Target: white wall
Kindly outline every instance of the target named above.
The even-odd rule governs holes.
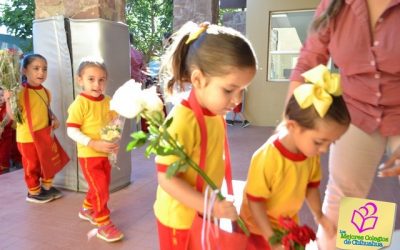
[[[270,13],[276,11],[308,10],[315,9],[319,2],[318,0],[282,0],[278,1],[274,0],[252,0],[247,2],[246,31],[246,35],[253,44],[258,60],[259,68],[254,79],[247,92],[245,104],[245,116],[251,121],[253,125],[262,126],[275,126],[281,120],[288,84],[288,82],[267,82],[267,75],[268,44],[269,38],[269,21]]]

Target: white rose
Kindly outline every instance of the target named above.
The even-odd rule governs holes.
[[[143,100],[141,96],[141,84],[136,82],[133,80],[129,80],[116,90],[114,94],[110,103],[110,109],[115,111],[121,115],[127,118],[133,118],[137,116],[144,108]]]
[[[142,91],[142,99],[144,104],[144,108],[149,111],[151,112],[153,111],[157,111],[162,112],[163,110],[163,103],[158,94],[154,85],[152,88],[146,89]]]

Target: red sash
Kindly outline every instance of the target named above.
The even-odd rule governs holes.
[[[246,249],[248,238],[244,233],[240,232],[236,223],[232,223],[234,229],[232,233],[227,232],[217,227],[212,227],[217,229],[219,231],[209,234],[209,250],[228,250],[233,249],[238,250],[242,250]],[[194,90],[192,90],[189,97],[189,104],[194,112],[200,128],[201,136],[201,146],[199,167],[204,170],[205,168],[207,145],[207,132],[203,112],[194,95]],[[191,228],[189,234],[187,246],[187,250],[207,250],[202,248],[201,237],[203,219],[200,214],[196,214]],[[227,185],[228,194],[233,195],[232,179],[230,159],[230,154],[226,131],[225,119],[221,119],[225,127],[225,139],[224,143],[225,157],[225,178]],[[196,189],[202,193],[204,181],[199,174],[196,181]]]
[[[44,179],[50,179],[54,177],[70,160],[68,156],[61,146],[58,140],[54,134],[53,136],[51,125],[42,129],[35,131],[33,131],[31,112],[29,101],[29,93],[27,87],[24,87],[24,99],[27,116],[27,120],[28,124],[37,152],[41,167],[42,174]],[[46,88],[45,91],[49,99],[49,95]],[[49,106],[47,103],[46,105],[49,110]]]

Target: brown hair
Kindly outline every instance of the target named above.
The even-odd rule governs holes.
[[[97,67],[103,70],[106,74],[106,76],[108,76],[108,72],[105,64],[103,60],[104,59],[99,58],[89,57],[83,57],[81,61],[77,70],[77,75],[80,76],[83,72],[83,70],[87,67]]]
[[[321,118],[315,109],[313,105],[307,108],[303,109],[300,107],[295,98],[293,94],[286,106],[285,113],[286,119],[293,120],[297,122],[301,127],[308,129],[314,129],[317,120],[320,119],[326,120],[327,119],[337,122],[339,124],[347,126],[350,124],[351,120],[350,115],[347,108],[344,100],[342,96],[332,96],[333,100],[327,112],[323,118]]]
[[[326,27],[330,21],[336,17],[342,8],[343,4],[344,4],[344,0],[331,0],[330,4],[328,6],[324,12],[318,17],[316,17],[313,21],[311,25],[311,31],[318,31]]]
[[[167,91],[171,94],[175,84],[177,84],[180,90],[184,89],[184,83],[190,81],[190,75],[193,67],[199,68],[205,75],[214,76],[220,76],[229,73],[229,67],[244,68],[256,68],[257,63],[253,49],[249,41],[241,34],[236,30],[222,26],[212,25],[207,26],[206,30],[200,34],[197,38],[188,43],[188,38],[191,32],[199,29],[199,26],[191,22],[187,22],[177,33],[173,34],[173,43],[165,54],[161,68],[160,78],[167,83]]]

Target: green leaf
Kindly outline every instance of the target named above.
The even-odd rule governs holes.
[[[173,120],[173,117],[171,117],[167,119],[164,124],[163,127],[168,128],[171,124]]]
[[[272,244],[280,244],[284,234],[285,233],[279,230],[275,229],[273,230],[274,232],[273,237],[272,235],[269,239],[269,242]]]
[[[159,128],[154,126],[155,125],[150,125],[148,128],[149,132],[152,134],[160,134]]]
[[[144,132],[142,131],[138,131],[136,132],[135,132],[130,135],[132,138],[136,138],[140,139],[143,138],[147,138],[148,135]]]
[[[181,167],[185,165],[185,163],[180,160],[175,161],[174,163],[170,164],[168,168],[166,173],[167,177],[167,178],[171,178],[171,177],[176,175],[178,172],[182,172],[180,170]]]
[[[145,152],[145,156],[148,158],[149,158],[151,154],[156,154],[156,152],[155,148],[151,145],[150,145],[146,148]]]
[[[159,155],[166,156],[171,155],[175,155],[175,150],[171,147],[158,147],[156,151],[156,154]]]
[[[147,142],[148,136],[147,134],[142,131],[137,131],[139,132],[135,132],[130,135],[132,139],[128,144],[126,147],[126,151],[130,151],[134,149],[138,148],[142,146]]]

